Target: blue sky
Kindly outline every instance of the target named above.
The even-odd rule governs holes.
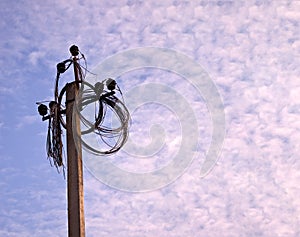
[[[187,56],[202,67],[214,83],[224,104],[226,135],[218,162],[210,173],[203,178],[198,177],[210,143],[213,128],[207,103],[194,87],[181,77],[165,70],[150,68],[136,70],[120,76],[118,81],[128,102],[134,86],[155,83],[166,85],[184,97],[196,115],[199,140],[195,158],[180,177],[170,184],[150,191],[138,193],[126,192],[106,185],[85,166],[84,173],[86,230],[86,236],[240,236],[295,237],[300,235],[299,223],[300,207],[299,140],[300,96],[300,32],[300,1],[179,1],[49,1],[1,1],[0,6],[0,46],[1,50],[0,65],[1,70],[0,91],[0,236],[67,236],[66,181],[47,161],[45,147],[47,125],[38,115],[35,101],[52,99],[57,63],[69,57],[68,49],[73,44],[77,44],[85,55],[90,70],[107,58],[125,50],[150,46],[174,50]],[[141,105],[132,109],[132,125],[129,144],[139,145],[137,149],[146,151],[147,145],[151,144],[159,150],[146,159],[130,154],[135,151],[130,145],[115,156],[107,158],[129,172],[150,172],[171,162],[178,150],[182,135],[181,126],[185,122],[176,116],[176,111],[161,102]],[[149,94],[140,92],[138,96],[142,102]],[[68,74],[62,78],[62,84],[70,80]],[[163,142],[159,139],[163,127],[165,136]],[[156,94],[161,99],[168,95]]]

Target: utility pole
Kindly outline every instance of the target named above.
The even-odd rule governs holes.
[[[85,237],[84,203],[83,178],[82,155],[81,142],[80,135],[81,137],[80,122],[79,116],[74,110],[75,100],[79,93],[79,82],[80,84],[79,76],[77,58],[79,51],[77,46],[73,45],[70,49],[72,56],[74,72],[75,81],[67,84],[66,91],[66,119],[67,141],[67,184],[68,192],[67,190],[68,202],[68,237]]]
[[[62,136],[61,125],[66,129],[67,137],[67,184],[68,218],[68,237],[85,237],[84,201],[83,178],[82,151],[80,117],[76,104],[81,93],[78,91],[83,79],[83,73],[80,67],[78,54],[81,54],[82,58],[85,58],[80,52],[77,46],[74,45],[70,47],[71,58],[57,64],[57,72],[54,96],[54,100],[50,102],[48,107],[42,102],[37,102],[39,114],[42,116],[42,121],[49,120],[47,139],[47,153],[48,159],[53,159],[53,162],[57,169],[64,167],[62,149]],[[97,118],[95,118],[94,125],[89,130],[89,132],[95,132],[105,142],[105,137],[109,132],[115,136],[118,135],[117,143],[113,146],[109,146],[106,151],[97,151],[97,154],[105,155],[117,152],[123,145],[126,141],[128,136],[128,123],[130,119],[129,113],[125,105],[115,97],[115,89],[116,83],[113,79],[109,78],[101,82],[97,82],[94,86],[90,85],[96,96],[100,97],[96,99],[100,104]],[[101,129],[101,123],[104,119],[104,116],[100,116],[100,106],[103,110],[103,106],[114,111],[117,117],[122,125],[122,129],[105,129],[99,133]],[[59,93],[58,88],[60,75],[65,72],[73,64],[75,82],[68,83],[63,87]],[[62,98],[66,98],[66,109],[61,106]],[[86,149],[93,149],[89,145],[83,143]],[[61,116],[65,114],[66,118]],[[104,90],[104,85],[107,88]]]

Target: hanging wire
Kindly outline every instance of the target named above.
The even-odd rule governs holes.
[[[66,111],[66,105],[62,103],[66,101],[65,97],[67,84],[59,91],[59,84],[60,76],[73,65],[78,72],[78,80],[80,84],[80,88],[79,93],[76,97],[75,106],[74,106],[82,124],[81,129],[81,139],[82,147],[89,152],[96,155],[108,155],[117,152],[124,145],[127,140],[130,121],[130,115],[128,110],[125,105],[123,95],[121,90],[114,80],[110,78],[92,85],[85,81],[87,73],[94,74],[87,69],[87,63],[83,54],[79,51],[76,57],[80,53],[81,57],[75,58],[70,58],[62,62],[57,64],[57,71],[54,92],[54,101],[50,101],[49,106],[49,110],[42,102],[38,102],[40,115],[43,117],[43,120],[49,120],[48,125],[47,139],[46,143],[47,155],[51,165],[54,164],[58,171],[62,168],[64,174],[64,161],[63,163],[64,152],[62,138],[62,128],[67,128],[65,117]],[[99,138],[100,147],[94,147],[85,141],[84,136],[89,134],[93,134]],[[86,107],[93,104],[94,112],[94,116],[92,120],[85,117],[82,112]],[[113,117],[117,122],[117,126],[113,126],[112,121]],[[121,100],[115,95],[116,91],[121,96]],[[84,62],[84,67],[81,63],[82,59]]]
[[[51,164],[51,157],[53,160],[53,162],[56,168],[63,167],[63,150],[62,135],[62,131],[60,123],[58,114],[59,112],[59,108],[58,104],[54,101],[53,101],[49,103],[50,111],[50,115],[48,128],[47,141],[47,155],[50,162]]]
[[[86,87],[82,88],[80,96],[77,98],[81,98],[77,102],[78,113],[83,126],[81,131],[82,137],[82,145],[84,149],[93,154],[98,155],[106,155],[114,153],[118,151],[124,144],[127,140],[128,136],[128,131],[130,119],[130,115],[124,103],[115,96],[115,92],[111,91],[103,90],[104,84],[106,80],[93,86],[86,82],[81,85]],[[105,147],[101,149],[93,147],[87,143],[84,139],[84,135],[90,134],[88,133],[93,133],[99,137]],[[81,112],[85,107],[94,102],[95,114],[95,120],[91,121],[83,116]],[[117,120],[119,125],[116,127],[108,126],[109,122],[113,123],[112,122],[112,116]],[[110,111],[110,117],[107,116],[108,111]]]
[[[73,62],[73,60],[72,59],[68,59],[62,62],[57,64],[57,73],[55,83],[55,87],[54,94],[55,102],[57,102],[58,98],[58,90],[60,75],[65,72],[65,71],[69,69],[69,68]]]

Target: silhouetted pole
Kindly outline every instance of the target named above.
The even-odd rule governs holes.
[[[68,194],[68,237],[85,237],[84,203],[83,179],[82,156],[81,144],[79,139],[81,135],[80,126],[80,120],[78,114],[73,111],[75,100],[78,95],[79,85],[79,74],[77,64],[77,59],[76,48],[78,52],[77,46],[72,46],[70,49],[73,59],[75,82],[69,83],[66,89],[66,108],[67,152],[67,172]],[[78,139],[74,139],[75,136]]]

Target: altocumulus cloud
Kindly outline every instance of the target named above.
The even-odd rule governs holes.
[[[6,204],[1,209],[1,234],[8,236],[35,236],[48,235],[63,236],[66,232],[65,187],[63,179],[49,168],[46,159],[42,159],[44,142],[34,138],[33,150],[16,151],[14,137],[21,134],[25,145],[28,132],[39,134],[47,128],[32,120],[33,111],[27,106],[37,98],[51,96],[56,63],[66,58],[68,46],[76,42],[87,57],[90,69],[111,54],[131,48],[149,46],[172,48],[186,54],[197,62],[207,71],[219,90],[225,106],[226,124],[226,136],[221,157],[213,171],[203,179],[199,178],[200,169],[210,142],[211,126],[205,102],[180,76],[148,69],[120,77],[120,85],[125,93],[139,83],[162,81],[184,95],[196,111],[200,111],[197,116],[198,126],[201,133],[197,157],[182,176],[173,183],[156,191],[135,194],[119,191],[102,184],[85,170],[86,218],[87,236],[196,236],[253,236],[298,236],[300,205],[298,198],[300,191],[297,185],[300,180],[298,173],[300,164],[297,158],[299,134],[299,58],[300,44],[298,27],[300,7],[299,1],[162,1],[85,1],[48,1],[32,3],[13,3],[1,1],[1,48],[5,57],[1,56],[1,107],[1,142],[5,131],[19,121],[16,117],[28,116],[18,131],[6,133],[6,151],[1,147],[1,177],[6,177],[1,184],[1,202]],[[143,122],[147,118],[154,124],[166,116],[165,134],[168,145],[163,152],[171,156],[176,150],[176,142],[172,144],[180,135],[180,130],[175,130],[177,121],[166,108],[152,105],[136,111],[132,134],[142,144],[148,144],[151,124]],[[121,162],[114,158],[114,162],[132,170],[145,170],[150,169],[141,159],[135,162],[126,157]],[[157,159],[150,168],[164,165],[169,161]],[[33,158],[35,162],[28,160],[19,166],[21,155]],[[21,113],[7,112],[13,106],[20,108]],[[33,214],[33,221],[25,222],[31,217],[25,213]],[[37,80],[29,86],[33,75]],[[9,63],[11,69],[4,70]],[[33,199],[37,204],[32,207]]]

